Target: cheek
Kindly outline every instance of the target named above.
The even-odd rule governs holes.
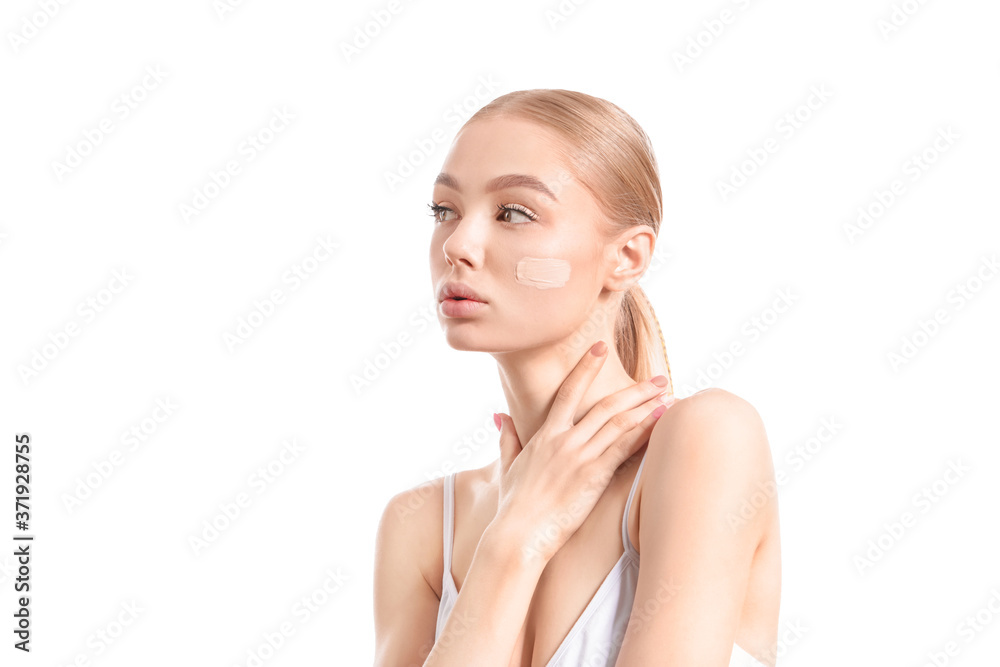
[[[590,278],[589,258],[575,256],[570,260],[552,257],[541,257],[530,255],[519,258],[514,265],[514,277],[516,289],[513,301],[517,311],[517,326],[523,332],[540,339],[553,340],[565,337],[577,329],[596,295]]]
[[[567,260],[556,258],[523,257],[515,264],[515,281],[520,284],[541,290],[546,290],[565,286],[569,280],[571,271],[570,264]]]

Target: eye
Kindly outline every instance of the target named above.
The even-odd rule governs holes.
[[[439,205],[433,202],[428,205],[431,210],[430,215],[434,218],[435,222],[443,222],[447,221],[441,218],[443,213],[454,213],[454,211],[447,207]]]
[[[526,224],[526,221],[517,222],[510,219],[514,216],[519,215],[527,218],[527,222],[532,222],[537,220],[538,216],[526,208],[518,204],[502,204],[497,206],[501,213],[498,217],[504,222],[517,225]]]

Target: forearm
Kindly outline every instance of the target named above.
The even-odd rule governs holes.
[[[537,584],[545,565],[544,559],[526,557],[520,549],[520,540],[512,539],[512,533],[499,524],[490,524],[480,541],[461,589],[446,623],[432,650],[424,663],[424,667],[507,667]]]

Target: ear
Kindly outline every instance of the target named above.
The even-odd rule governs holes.
[[[605,250],[607,272],[605,277],[604,286],[611,291],[624,291],[638,283],[639,278],[644,274],[651,261],[656,239],[653,229],[647,225],[636,225],[619,234],[608,243]]]

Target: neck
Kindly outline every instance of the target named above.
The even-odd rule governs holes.
[[[580,345],[569,345],[565,342],[507,353],[492,353],[497,361],[500,378],[511,418],[521,445],[525,447],[545,421],[559,388],[593,343],[600,339],[608,344],[607,355],[597,375],[586,389],[574,413],[573,422],[578,422],[600,399],[636,383],[625,370],[613,345],[613,337],[607,334]]]

